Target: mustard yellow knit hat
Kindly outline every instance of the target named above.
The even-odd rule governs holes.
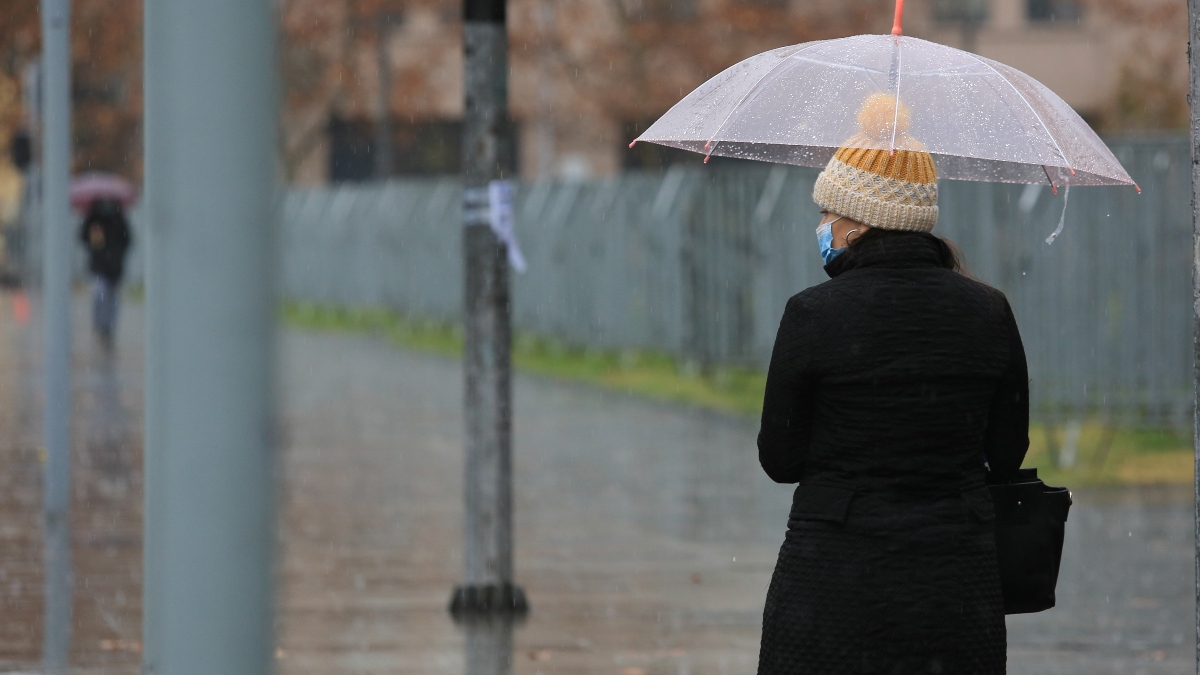
[[[932,230],[938,218],[936,173],[933,160],[922,144],[906,134],[910,119],[909,109],[890,94],[876,93],[867,97],[857,117],[861,131],[838,150],[818,177],[812,198],[822,208],[870,226],[883,229],[928,232]],[[893,134],[895,151],[891,152]]]

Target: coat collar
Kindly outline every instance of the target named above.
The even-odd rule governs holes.
[[[896,236],[874,240],[848,250],[823,267],[825,272],[832,278],[850,270],[873,267],[893,268],[942,267],[939,242],[933,235],[922,233],[916,233],[906,236]]]

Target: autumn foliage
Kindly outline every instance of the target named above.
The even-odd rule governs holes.
[[[599,155],[596,172],[616,171],[617,153],[595,151],[619,147],[632,131],[655,117],[704,80],[741,59],[764,50],[809,40],[890,29],[892,0],[509,0],[510,107],[522,137],[522,162],[532,165],[573,153]],[[375,120],[384,108],[400,123],[459,119],[462,108],[461,0],[280,0],[279,64],[282,83],[280,154],[288,180],[323,181],[329,150],[329,133],[333,120]],[[72,0],[72,26],[75,168],[113,171],[140,181],[142,85],[141,0]],[[1082,0],[1085,11],[1122,29],[1121,50],[1129,55],[1121,64],[1110,103],[1097,119],[1107,129],[1172,128],[1186,120],[1186,16],[1177,0]],[[21,124],[21,73],[39,54],[38,0],[0,0],[0,142]],[[928,12],[928,0],[911,0],[911,13]],[[380,57],[386,57],[391,72],[382,71]]]

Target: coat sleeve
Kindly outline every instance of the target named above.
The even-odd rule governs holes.
[[[991,479],[996,482],[1008,482],[1022,464],[1029,445],[1028,431],[1029,419],[1029,384],[1026,359],[1020,335],[1011,308],[1006,302],[1007,331],[1009,335],[1009,358],[1007,367],[991,400],[985,439],[985,453],[991,472]]]
[[[776,339],[767,376],[761,425],[757,441],[760,464],[771,479],[780,483],[794,483],[799,481],[805,469],[811,430],[815,380],[812,371],[812,331],[810,317],[800,301],[793,297],[787,305]]]

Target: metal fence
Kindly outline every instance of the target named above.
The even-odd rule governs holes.
[[[530,269],[514,277],[515,327],[580,345],[661,350],[704,365],[731,364],[765,367],[786,298],[825,279],[812,232],[819,216],[810,198],[815,170],[758,165],[731,167],[675,167],[662,174],[628,173],[595,182],[538,182],[520,186],[516,200],[517,232]],[[1114,141],[1111,147],[1143,188],[1078,188],[1071,194],[1065,230],[1053,246],[1043,242],[1058,222],[1065,196],[1037,186],[943,182],[938,233],[959,244],[973,273],[1008,294],[1018,318],[1028,353],[1035,408],[1041,416],[1102,414],[1119,420],[1185,426],[1191,410],[1191,247],[1189,151],[1185,137]],[[285,198],[282,251],[283,289],[288,298],[351,306],[386,306],[412,315],[455,321],[461,309],[460,187],[457,181],[429,179],[375,185],[292,190]]]

